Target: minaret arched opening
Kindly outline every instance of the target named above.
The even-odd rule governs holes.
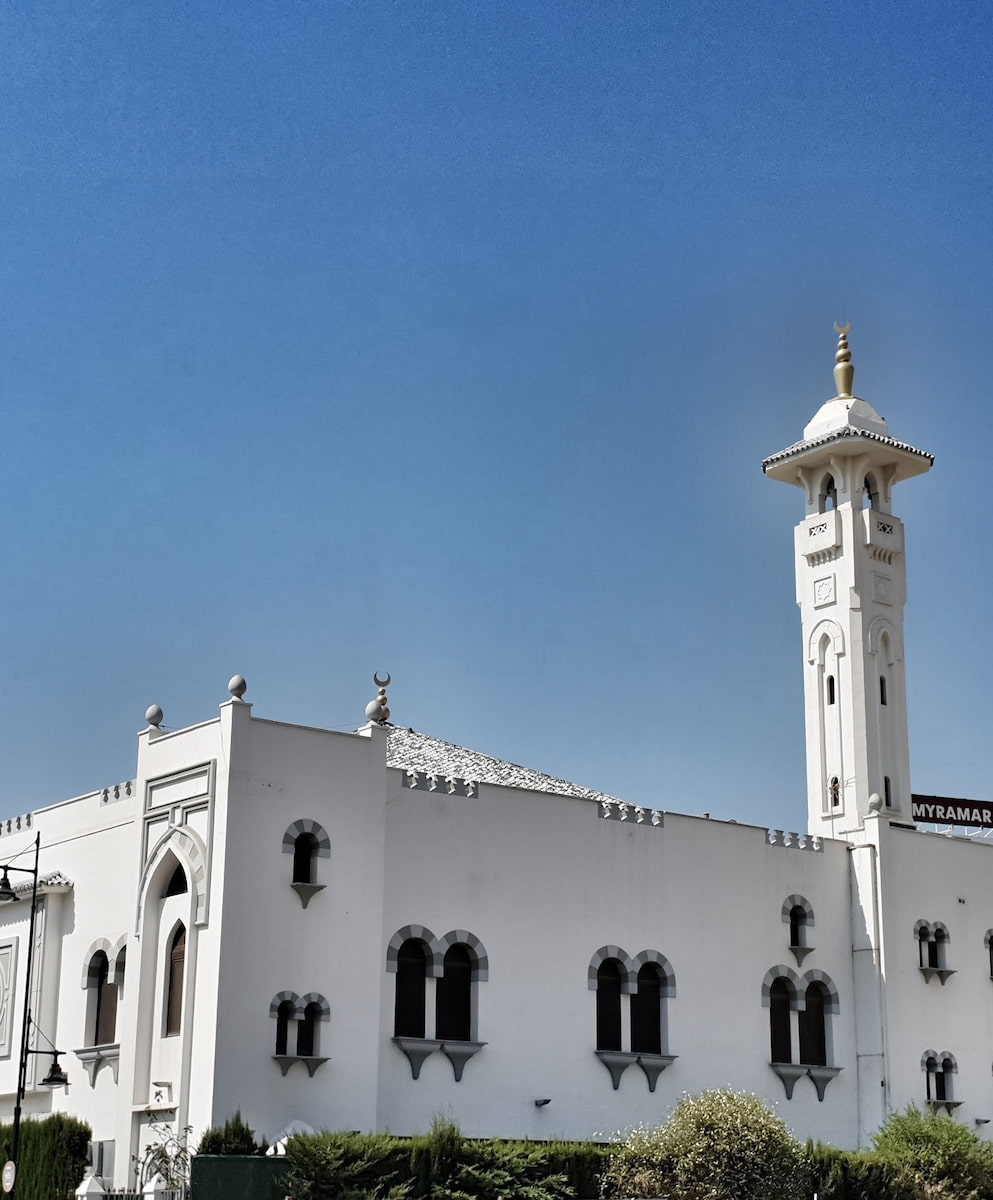
[[[822,480],[819,491],[818,504],[818,512],[823,513],[837,508],[837,489],[833,475],[827,473]]]

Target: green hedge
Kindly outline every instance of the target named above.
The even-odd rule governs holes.
[[[429,1135],[403,1139],[384,1134],[327,1133],[292,1137],[286,1146],[290,1170],[287,1186],[294,1200],[362,1200],[368,1196],[414,1200],[558,1200],[568,1197],[592,1200],[599,1195],[600,1176],[612,1149],[588,1143],[553,1142],[549,1143],[466,1139],[452,1123],[437,1122]]]
[[[90,1127],[74,1118],[59,1113],[41,1119],[26,1119],[22,1121],[20,1131],[20,1148],[16,1188],[18,1200],[61,1200],[71,1196],[83,1178],[88,1161],[88,1146],[92,1136]],[[4,1163],[11,1157],[12,1125],[0,1125],[0,1154]]]

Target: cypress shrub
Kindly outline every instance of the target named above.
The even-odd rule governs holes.
[[[83,1178],[88,1162],[88,1149],[92,1134],[89,1126],[74,1118],[56,1112],[45,1119],[22,1119],[16,1189],[19,1200],[52,1200],[70,1197]],[[10,1157],[13,1128],[3,1124],[0,1128],[0,1151],[5,1162]]]
[[[264,1138],[256,1142],[254,1131],[245,1123],[239,1109],[221,1128],[213,1127],[205,1132],[196,1151],[197,1154],[210,1155],[263,1155],[268,1148],[268,1144]]]

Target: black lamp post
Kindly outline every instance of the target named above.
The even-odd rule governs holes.
[[[16,1191],[16,1166],[19,1155],[20,1131],[23,1101],[26,1089],[27,1064],[31,1054],[52,1054],[52,1064],[47,1075],[41,1082],[42,1086],[55,1088],[68,1085],[68,1078],[58,1062],[58,1056],[66,1052],[55,1049],[45,1050],[31,1049],[29,1045],[32,1022],[30,1004],[38,893],[40,831],[35,838],[34,867],[23,867],[10,864],[3,865],[0,880],[0,904],[15,902],[21,900],[9,881],[9,871],[30,875],[32,882],[28,945],[27,949],[17,1087],[14,1107],[10,1159],[3,1169],[3,1190],[13,1197]]]

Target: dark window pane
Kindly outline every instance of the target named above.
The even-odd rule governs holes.
[[[398,953],[396,980],[394,1030],[394,1035],[423,1038],[425,1034],[425,994],[427,971],[427,955],[422,943],[413,939],[409,939],[400,946]]]
[[[808,986],[805,995],[806,1010],[799,1013],[799,1040],[800,1062],[807,1065],[827,1065],[825,1017],[825,994],[822,984],[813,983]]]
[[[596,1032],[596,1046],[597,1050],[614,1051],[621,1051],[621,964],[615,959],[607,959],[600,965],[597,975],[596,1010],[597,1027]]]
[[[180,1034],[181,1026],[185,965],[186,932],[184,927],[180,925],[174,936],[170,950],[167,993],[166,1037]]]
[[[631,1018],[631,1051],[637,1053],[662,1054],[662,1023],[661,1019],[662,991],[661,972],[656,964],[645,964],[638,973],[638,991],[631,996],[630,1012]]]
[[[302,833],[295,838],[293,858],[293,883],[314,883],[314,868],[318,847],[317,838],[311,833]]]
[[[303,1018],[297,1022],[297,1055],[301,1057],[313,1057],[316,1053],[316,1038],[317,1024],[321,1015],[321,1005],[312,1002],[306,1006]]]
[[[447,951],[444,960],[444,974],[436,983],[436,1027],[435,1036],[440,1039],[460,1040],[465,1041],[471,1040],[471,984],[472,962],[468,949],[464,945],[456,944]]]
[[[774,981],[770,989],[770,1019],[771,1061],[775,1063],[792,1063],[790,1019],[790,993],[787,981],[781,978]]]
[[[186,875],[181,865],[177,864],[175,869],[170,878],[165,890],[164,895],[169,896],[184,894],[188,891]]]

